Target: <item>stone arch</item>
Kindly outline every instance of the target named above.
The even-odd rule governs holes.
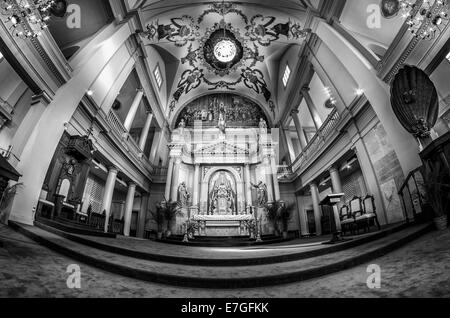
[[[216,173],[220,171],[226,171],[230,173],[234,178],[236,182],[237,204],[238,213],[240,213],[242,209],[245,209],[244,185],[244,181],[240,174],[236,170],[231,167],[214,167],[209,170],[202,179],[201,185],[200,208],[201,212],[206,212],[208,204],[208,188],[209,182],[212,176]]]

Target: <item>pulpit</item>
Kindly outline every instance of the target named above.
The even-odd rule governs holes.
[[[322,210],[322,215],[329,215],[329,220],[330,232],[332,235],[332,239],[326,244],[333,244],[343,240],[341,236],[341,227],[338,209],[337,210],[337,206],[341,201],[345,194],[342,193],[338,194],[331,194],[326,196],[320,203]]]
[[[64,217],[70,219],[77,219],[77,211],[82,202],[81,202],[87,178],[91,167],[93,146],[91,140],[86,136],[71,136],[65,133],[61,139],[51,163],[50,168],[47,173],[44,185],[47,195],[39,199],[42,202],[54,202],[54,210],[51,217]]]

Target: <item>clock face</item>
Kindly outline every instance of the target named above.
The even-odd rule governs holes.
[[[235,45],[232,41],[228,40],[225,39],[220,41],[215,45],[214,50],[214,54],[217,60],[221,62],[226,63],[231,62],[235,57],[237,53],[237,50]]]

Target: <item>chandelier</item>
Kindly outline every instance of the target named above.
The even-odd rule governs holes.
[[[2,15],[7,16],[6,22],[10,22],[13,35],[23,39],[36,38],[42,34],[42,31],[48,28],[47,22],[50,20],[51,10],[56,3],[56,0],[0,0],[0,11]]]
[[[409,0],[400,0],[400,10],[403,17],[406,18],[406,23],[409,27],[409,29],[414,36],[421,39],[432,40],[436,38],[442,31],[441,27],[443,26],[444,22],[448,22],[448,18],[449,4],[448,0],[425,0],[421,1],[419,0],[412,2]]]

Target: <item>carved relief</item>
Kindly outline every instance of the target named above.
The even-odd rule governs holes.
[[[208,126],[217,126],[221,111],[224,115],[227,127],[258,127],[261,118],[267,122],[267,119],[264,113],[257,104],[246,98],[232,94],[214,94],[202,97],[192,102],[183,109],[176,122],[177,126],[183,119],[187,126],[193,127],[196,120],[202,121],[202,124]]]

